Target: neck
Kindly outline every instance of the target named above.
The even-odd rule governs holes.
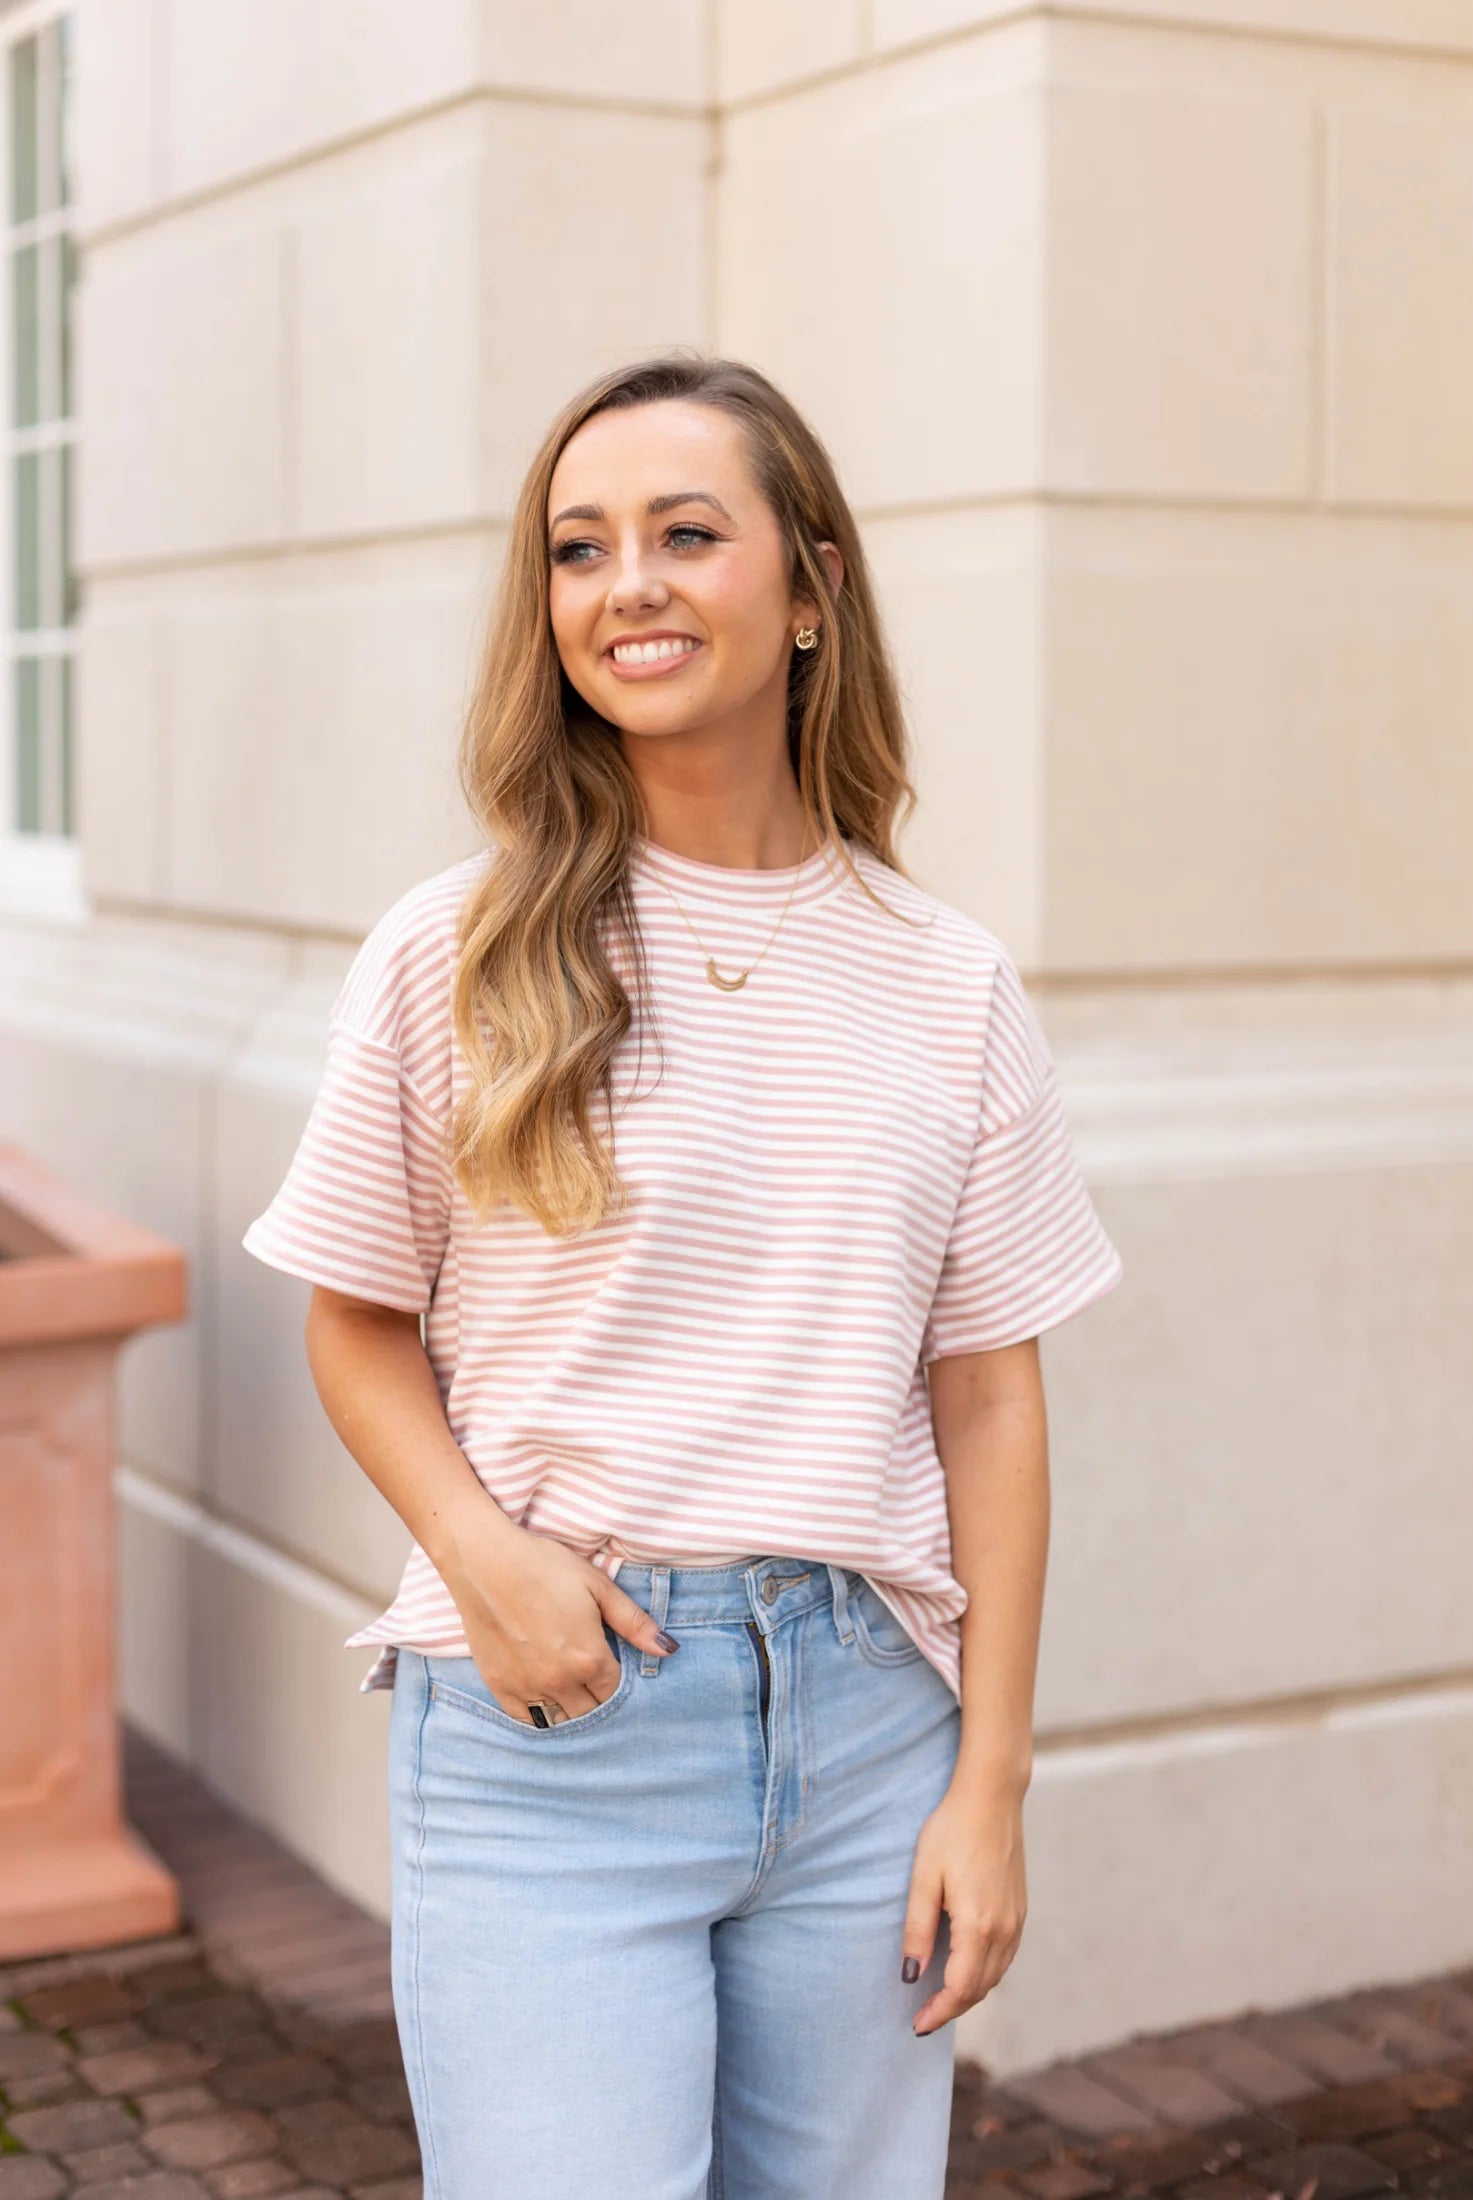
[[[705,812],[668,804],[648,805],[643,836],[650,844],[700,863],[746,871],[792,868],[816,852],[820,839],[795,797],[795,806],[770,814],[745,816],[722,807]]]

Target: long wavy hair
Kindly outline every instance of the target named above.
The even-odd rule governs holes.
[[[601,412],[676,399],[708,405],[739,421],[756,480],[783,531],[793,589],[823,610],[819,646],[791,654],[788,693],[789,754],[809,826],[873,901],[844,844],[860,844],[904,877],[893,834],[915,803],[902,710],[859,533],[825,448],[789,400],[752,365],[680,347],[600,375],[565,404],[531,463],[517,500],[495,603],[460,742],[459,779],[468,805],[495,853],[460,910],[452,1025],[470,1077],[450,1127],[450,1165],[478,1220],[505,1202],[523,1210],[553,1236],[576,1235],[626,1204],[613,1151],[612,1061],[635,1013],[608,946],[611,925],[652,1028],[643,951],[627,870],[632,837],[647,832],[642,798],[615,727],[589,707],[564,674],[551,627],[547,522],[550,481],[563,448],[583,424]],[[836,594],[816,545],[828,539],[840,549],[845,572]],[[609,1142],[594,1135],[593,1109],[602,1100]]]

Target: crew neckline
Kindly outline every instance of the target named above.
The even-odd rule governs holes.
[[[799,864],[772,868],[741,868],[697,860],[635,834],[630,845],[631,867],[637,872],[663,881],[681,894],[702,894],[721,903],[781,907],[792,891],[792,907],[818,899],[848,881],[834,841],[818,848]],[[859,850],[853,842],[847,843],[852,861],[857,861]]]

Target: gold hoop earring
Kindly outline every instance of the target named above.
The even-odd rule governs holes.
[[[798,630],[795,639],[796,646],[800,649],[806,651],[812,650],[817,644],[819,639],[819,629],[815,627],[803,627]]]

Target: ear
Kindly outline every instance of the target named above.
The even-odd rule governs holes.
[[[833,542],[826,540],[816,546],[828,573],[833,590],[837,594],[842,586],[845,568],[842,554]],[[812,623],[820,614],[820,608],[810,597],[796,597],[794,601],[794,609],[804,614],[806,623]]]

